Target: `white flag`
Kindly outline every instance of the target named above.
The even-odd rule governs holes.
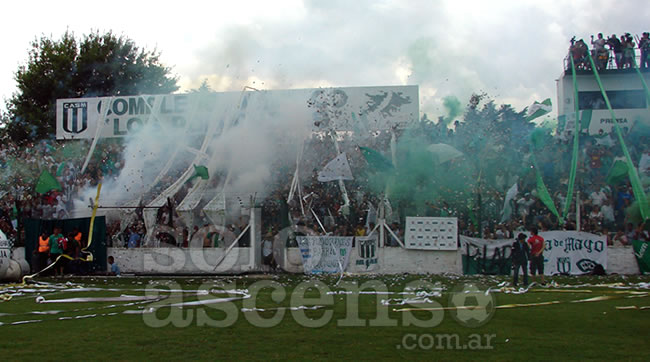
[[[513,211],[512,209],[511,202],[516,196],[518,192],[518,186],[516,182],[515,183],[507,192],[505,197],[504,206],[502,212],[502,218],[500,222],[502,223],[510,219],[511,216]]]
[[[318,175],[318,181],[323,182],[338,180],[352,180],[354,179],[345,153],[341,153],[334,159],[328,163]]]

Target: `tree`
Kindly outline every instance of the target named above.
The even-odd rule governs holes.
[[[60,98],[66,98],[145,94],[161,94],[174,92],[179,88],[176,83],[177,79],[170,74],[171,69],[160,64],[160,53],[156,51],[147,51],[136,46],[132,40],[123,36],[117,36],[110,32],[103,34],[96,32],[90,33],[78,41],[72,32],[66,32],[58,41],[44,36],[32,42],[27,64],[19,67],[15,75],[18,90],[7,103],[9,122],[4,130],[14,141],[31,140],[51,137],[55,134],[56,100]]]

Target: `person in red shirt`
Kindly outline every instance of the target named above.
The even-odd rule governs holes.
[[[542,237],[538,235],[538,231],[537,227],[533,227],[531,230],[532,235],[527,241],[530,246],[530,270],[533,281],[537,272],[540,276],[541,284],[545,284],[544,275],[544,258],[543,253],[545,245],[545,241]]]

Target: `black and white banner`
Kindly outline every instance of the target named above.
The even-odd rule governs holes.
[[[598,263],[607,269],[607,245],[605,236],[583,232],[571,231],[549,231],[538,234],[545,240],[544,259],[544,271],[545,275],[564,274],[571,274],[576,275],[590,273]],[[461,247],[464,257],[474,259],[481,258],[492,261],[497,260],[503,260],[510,257],[511,253],[510,247],[515,239],[505,240],[488,240],[460,236]]]

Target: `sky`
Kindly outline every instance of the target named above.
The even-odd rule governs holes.
[[[95,30],[126,36],[145,49],[160,51],[163,64],[172,68],[182,92],[198,87],[204,79],[216,91],[242,90],[245,85],[259,89],[280,89],[348,86],[414,85],[420,86],[420,110],[433,119],[446,113],[442,103],[444,97],[455,96],[465,105],[472,93],[486,93],[498,103],[512,104],[518,110],[549,97],[555,102],[556,85],[571,36],[588,40],[590,35],[602,32],[606,35],[624,33],[639,34],[650,29],[650,9],[644,1],[577,0],[557,1],[494,0],[486,1],[354,0],[192,1],[113,1],[107,2],[65,1],[21,1],[4,3],[0,28],[3,50],[0,59],[0,95],[3,111],[5,101],[16,91],[14,73],[27,59],[30,43],[43,35],[57,39],[68,29],[79,37]]]

